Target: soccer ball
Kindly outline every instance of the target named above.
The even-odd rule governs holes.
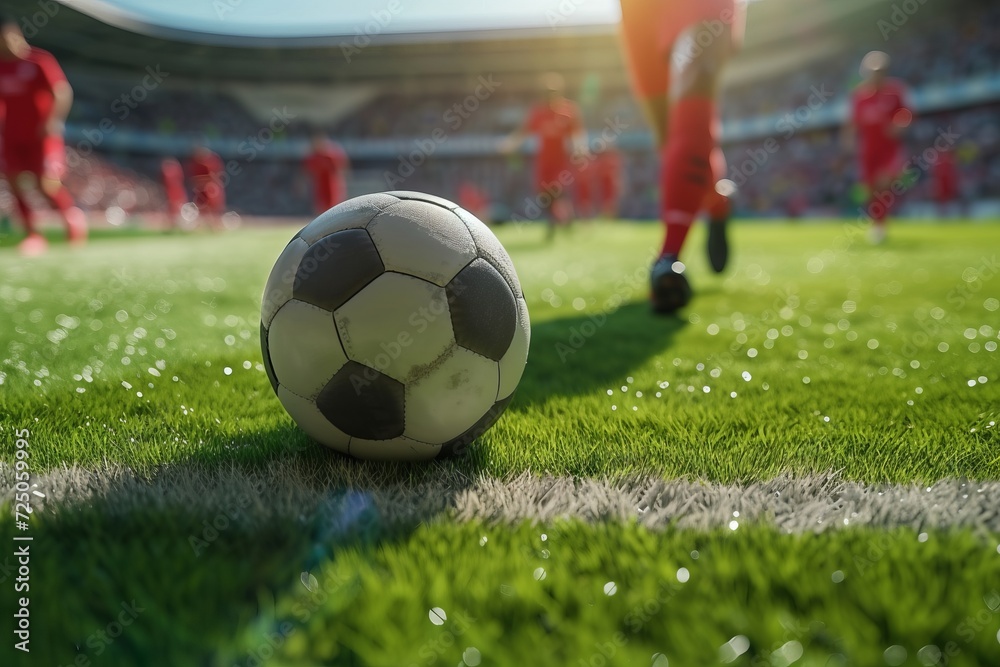
[[[320,443],[351,456],[367,459],[415,460],[460,453],[498,419],[510,401],[523,372],[528,354],[530,326],[525,300],[511,260],[493,233],[474,216],[446,199],[416,192],[390,192],[361,196],[336,205],[303,228],[280,253],[267,281],[262,306],[260,338],[265,369],[280,402],[303,430]]]

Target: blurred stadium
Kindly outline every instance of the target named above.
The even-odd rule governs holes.
[[[220,33],[226,13],[240,10],[223,3],[218,25],[208,23],[203,32],[165,27],[91,1],[68,5],[20,0],[12,4],[30,41],[58,56],[77,95],[66,129],[71,169],[66,183],[96,224],[153,221],[166,208],[158,169],[163,156],[188,156],[195,142],[202,139],[226,161],[228,207],[245,217],[305,216],[310,213],[310,193],[300,165],[313,131],[324,131],[343,145],[352,161],[349,195],[399,188],[429,191],[456,198],[462,184],[470,182],[486,193],[495,221],[522,214],[531,190],[529,161],[497,155],[497,141],[519,125],[538,95],[539,75],[552,69],[566,75],[569,96],[580,103],[593,141],[608,127],[624,155],[620,209],[623,218],[655,219],[657,157],[625,76],[614,24],[574,25],[573,2],[547,12],[542,27],[394,34],[374,19],[345,34],[325,37],[259,37]],[[727,70],[723,101],[723,142],[732,178],[740,187],[734,203],[739,217],[857,216],[856,161],[841,151],[837,139],[861,56],[875,44],[894,57],[893,74],[910,84],[917,120],[906,140],[916,156],[946,127],[956,132],[962,215],[985,218],[1000,214],[1000,7],[982,0],[906,5],[867,0],[770,0],[751,4],[745,52]],[[898,215],[918,218],[936,215],[929,178],[921,178],[907,190]],[[760,160],[762,145],[772,136],[780,149]]]

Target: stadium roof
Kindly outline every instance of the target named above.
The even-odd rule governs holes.
[[[9,0],[9,11],[20,18],[28,39],[76,67],[137,72],[156,64],[176,77],[208,81],[223,80],[342,83],[408,81],[416,85],[432,79],[474,79],[486,71],[502,74],[510,80],[537,76],[539,71],[594,72],[620,77],[622,72],[615,25],[606,23],[573,23],[571,11],[564,25],[532,27],[397,33],[387,30],[372,35],[370,43],[352,31],[341,34],[266,37],[210,31],[211,25],[203,23],[186,27],[156,22],[134,10],[141,0],[75,0],[60,4],[30,0]],[[783,68],[795,67],[822,52],[821,27],[860,19],[860,15],[886,3],[875,0],[769,0],[752,4],[747,49]],[[201,5],[234,7],[234,12],[255,0],[212,0]],[[562,7],[583,7],[583,0],[562,0]],[[445,0],[421,0],[440,3]]]

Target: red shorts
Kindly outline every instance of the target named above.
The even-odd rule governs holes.
[[[210,184],[203,188],[195,189],[193,193],[194,196],[193,200],[200,212],[206,213],[222,213],[225,206],[225,197],[223,188],[217,184]]]
[[[557,193],[562,194],[567,188],[566,181],[572,175],[569,160],[560,156],[557,158],[539,157],[536,166],[536,189],[539,194],[545,192],[553,196]]]
[[[14,143],[4,142],[2,152],[4,173],[9,177],[14,178],[20,173],[27,172],[34,174],[40,178],[62,179],[66,171],[66,159],[64,142],[61,137],[54,137],[50,136],[35,142],[25,143]]]
[[[662,96],[670,91],[671,57],[676,41],[687,28],[700,24],[701,29],[696,32],[692,52],[705,46],[727,30],[735,47],[741,43],[745,25],[745,5],[743,0],[620,0],[622,13],[622,31],[625,55],[636,95],[645,99]]]
[[[901,148],[892,148],[861,157],[861,178],[870,190],[877,190],[880,181],[893,181],[901,175],[904,162],[903,155]]]

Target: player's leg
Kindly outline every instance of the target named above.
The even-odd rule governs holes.
[[[85,215],[75,204],[71,195],[62,182],[66,165],[64,144],[60,138],[50,137],[42,142],[40,163],[34,167],[38,177],[39,189],[53,208],[59,211],[67,231],[67,237],[71,244],[83,244],[87,237],[87,227]]]
[[[670,0],[621,0],[621,40],[635,96],[652,132],[657,149],[661,148],[666,140],[669,114],[669,51],[664,49],[662,44],[665,13]]]
[[[38,231],[36,225],[36,216],[26,197],[27,192],[36,187],[35,177],[32,173],[25,171],[17,172],[11,171],[8,177],[13,197],[27,236],[21,241],[18,247],[20,253],[26,256],[36,256],[45,252],[48,247],[48,242]],[[8,165],[12,164],[8,160]]]

